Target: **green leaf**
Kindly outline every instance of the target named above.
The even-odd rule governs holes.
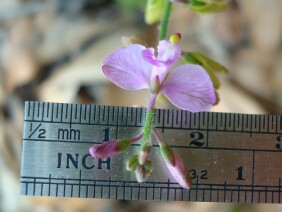
[[[189,7],[193,10],[198,13],[214,13],[223,11],[227,8],[228,4],[228,0],[190,0],[189,5]]]
[[[202,63],[205,66],[209,66],[213,71],[218,72],[228,73],[228,69],[222,65],[215,61],[211,59],[200,53],[196,52],[191,52],[192,56]]]
[[[182,59],[184,62],[184,63],[200,65],[206,70],[210,77],[212,81],[215,88],[216,89],[218,89],[220,86],[220,82],[218,78],[216,76],[214,72],[217,72],[228,73],[228,69],[222,65],[211,59],[198,52],[185,52],[183,53],[182,54]]]

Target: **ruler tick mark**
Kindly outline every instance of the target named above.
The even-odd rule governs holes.
[[[32,113],[32,120],[36,119],[35,118],[35,102],[33,102]]]
[[[36,184],[36,178],[34,178],[33,183],[33,196],[35,196]]]
[[[76,103],[75,105],[75,112],[74,116],[75,120],[77,119],[77,115],[78,111],[77,109],[78,105]]]
[[[82,106],[84,105],[79,105],[79,112],[80,110],[79,115],[79,124],[83,123],[82,122]]]
[[[66,195],[66,179],[64,179],[64,180],[63,184],[64,182],[63,187],[63,197],[67,196]]]
[[[84,105],[84,119],[86,122],[87,118],[87,111],[88,105]]]
[[[281,178],[279,178],[279,183],[278,187],[279,185],[278,192],[278,203],[281,203]]]
[[[58,197],[58,184],[56,182],[56,197]]]
[[[68,114],[68,108],[69,104],[66,104],[65,117],[66,121],[67,120]]]
[[[52,195],[51,194],[51,174],[49,174],[48,188],[48,196]]]
[[[39,119],[40,115],[40,103],[37,102],[35,105],[37,106],[37,116]]]
[[[49,101],[47,104],[47,119],[49,116]]]
[[[30,102],[27,102],[26,104],[27,110],[28,108],[27,116],[30,117],[30,111],[31,109]]]

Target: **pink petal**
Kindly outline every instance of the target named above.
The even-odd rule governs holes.
[[[153,68],[151,74],[151,83],[157,83],[161,84],[165,78],[167,74],[168,70],[168,69],[162,61],[157,60],[154,54],[154,49],[152,48],[148,48],[142,52],[142,54],[145,60],[153,65]],[[151,88],[152,90],[152,87]]]
[[[161,40],[159,43],[158,48],[158,54],[157,59],[160,63],[161,62],[169,69],[171,65],[173,65],[178,60],[181,55],[181,49],[178,43],[173,43],[169,41],[165,40]]]
[[[151,72],[152,70],[152,64],[148,63],[142,56],[142,51],[146,49],[144,46],[137,44],[133,44],[125,48],[121,48],[117,50],[110,55],[104,60],[104,64],[102,68],[103,72],[110,80],[118,86],[124,89],[131,90],[136,90],[145,88],[149,88]]]
[[[142,51],[142,55],[144,59],[145,60],[151,64],[155,66],[160,66],[163,64],[159,62],[156,58],[154,52],[154,48],[148,48]]]
[[[174,167],[171,163],[166,162],[166,164],[170,172],[174,178],[182,187],[186,189],[190,189],[192,184],[191,181],[188,171],[187,167],[185,166],[184,162],[179,155],[174,152],[174,159],[175,163]]]
[[[90,147],[89,152],[92,157],[98,159],[112,157],[116,156],[120,151],[119,148],[119,143],[117,140],[113,140],[101,144],[97,144]]]
[[[216,98],[213,85],[211,80],[209,76],[206,72],[201,66],[195,65],[182,65],[177,68],[172,72],[164,83],[160,91],[171,101],[171,103],[180,108],[194,112],[206,111],[206,110],[210,109],[215,102]]]
[[[131,138],[127,138],[116,140],[107,141],[107,142],[99,144],[95,144],[90,147],[89,152],[92,157],[97,159],[104,158],[113,157],[117,155],[123,151],[128,148],[128,146],[140,140],[144,135],[143,133],[135,137]]]

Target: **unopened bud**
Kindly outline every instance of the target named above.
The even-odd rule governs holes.
[[[160,146],[161,153],[166,163],[168,163],[172,165],[173,167],[175,164],[174,158],[173,156],[173,152],[170,147],[170,146],[165,143],[161,143]]]
[[[135,171],[137,168],[139,164],[138,159],[138,155],[135,155],[133,156],[126,161],[126,169],[129,171]]]
[[[192,184],[187,167],[186,167],[184,162],[178,154],[174,152],[173,157],[174,157],[175,165],[173,165],[169,163],[166,162],[166,164],[171,174],[174,178],[182,187],[186,189],[190,189]]]
[[[97,159],[113,157],[122,152],[126,149],[133,143],[137,142],[139,140],[143,137],[143,134],[140,135],[134,138],[129,138],[117,140],[108,141],[104,143],[100,144],[96,144],[90,147],[89,152],[92,157]]]
[[[150,146],[147,146],[147,145],[143,147],[142,148],[139,154],[139,164],[142,165],[147,161],[148,161],[148,157],[150,152]]]
[[[146,181],[148,177],[152,174],[152,166],[151,161],[147,160],[144,165],[138,165],[137,170],[136,168],[135,174],[136,178],[139,183],[144,182]]]
[[[186,167],[184,162],[178,154],[172,151],[170,147],[164,142],[162,138],[158,132],[154,127],[153,130],[154,135],[160,146],[161,153],[169,170],[171,174],[175,179],[182,187],[186,189],[190,189],[192,183],[189,174],[187,167]]]
[[[147,0],[146,8],[145,13],[145,22],[150,25],[154,24],[160,21],[161,17],[162,19],[163,11],[165,3],[166,0]]]
[[[112,157],[116,156],[118,154],[127,148],[130,144],[129,140],[127,139],[124,139],[120,140],[114,140],[106,142],[101,144],[93,145],[89,150],[90,155],[95,158],[98,159]]]

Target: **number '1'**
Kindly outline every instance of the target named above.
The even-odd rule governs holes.
[[[237,176],[236,180],[245,180],[243,177],[243,167],[241,166],[239,167],[236,169],[235,169],[237,172]]]

